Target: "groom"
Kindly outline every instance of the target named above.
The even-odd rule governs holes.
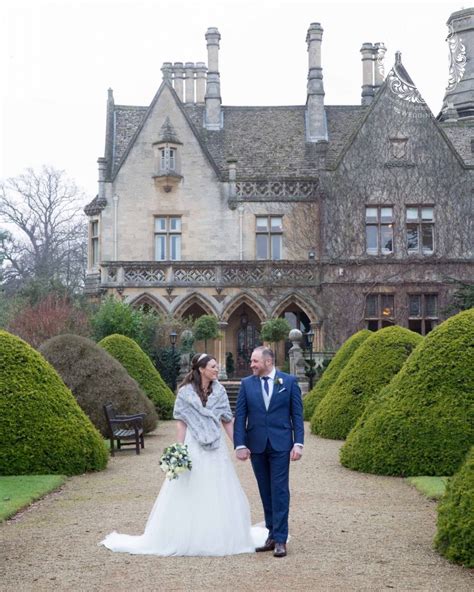
[[[255,349],[252,354],[250,365],[253,375],[242,380],[237,401],[234,428],[234,443],[237,458],[244,461],[250,458],[259,489],[264,511],[266,526],[269,532],[265,544],[255,551],[272,551],[275,557],[286,557],[286,543],[288,536],[288,519],[290,495],[289,488],[289,461],[301,459],[303,449],[304,433],[303,410],[301,392],[295,377],[276,370],[274,366],[274,356],[273,351],[263,346]]]

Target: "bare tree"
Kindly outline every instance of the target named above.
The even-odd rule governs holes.
[[[73,181],[65,177],[64,171],[45,166],[38,173],[29,168],[19,176],[0,183],[0,221],[6,225],[7,231],[0,233],[0,261],[3,261],[3,283],[8,290],[15,291],[35,282],[47,290],[53,286],[62,286],[72,292],[77,291],[83,284],[86,262],[85,258],[86,246],[86,224],[81,211],[84,198]]]

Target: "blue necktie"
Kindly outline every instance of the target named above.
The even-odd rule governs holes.
[[[264,399],[265,405],[268,410],[269,404],[270,395],[269,388],[269,382],[268,382],[270,378],[269,376],[263,376],[262,378],[263,382],[264,380],[263,385],[266,396]]]

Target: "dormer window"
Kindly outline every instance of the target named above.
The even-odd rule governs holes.
[[[173,187],[177,187],[182,179],[180,157],[179,151],[182,144],[179,140],[171,123],[168,117],[167,117],[161,129],[159,140],[153,144],[155,159],[155,171],[153,175],[156,186],[161,188],[167,193],[172,191]]]

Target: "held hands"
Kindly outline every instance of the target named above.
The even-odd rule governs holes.
[[[235,451],[237,459],[244,461],[248,460],[250,457],[250,450],[247,448],[240,448]]]
[[[299,460],[302,456],[303,450],[301,446],[295,445],[294,446],[290,454],[290,459],[291,461],[295,461]]]

